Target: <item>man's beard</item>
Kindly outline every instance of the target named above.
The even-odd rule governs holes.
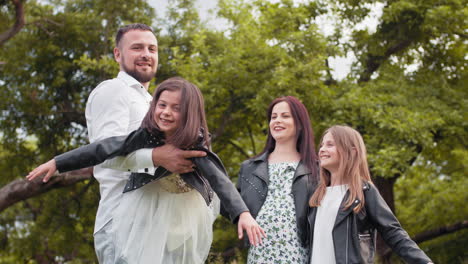
[[[123,69],[127,74],[131,76],[139,82],[142,83],[146,83],[152,80],[156,73],[156,71],[152,72],[153,71],[145,72],[140,72],[135,68],[134,70],[130,70],[126,67],[124,58],[122,58],[122,65]]]

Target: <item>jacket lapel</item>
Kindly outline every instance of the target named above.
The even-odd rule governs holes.
[[[300,177],[304,175],[310,174],[311,172],[307,166],[301,161],[300,162],[297,167],[295,171],[295,174],[293,179],[293,183]]]
[[[336,226],[344,220],[345,220],[348,215],[352,213],[353,213],[353,209],[361,202],[357,199],[355,200],[350,208],[344,210],[345,204],[350,194],[348,189],[340,205],[337,216],[335,222],[334,226]]]
[[[268,170],[267,153],[263,153],[263,154],[255,159],[254,160],[257,165],[257,166],[253,172],[251,173],[254,175],[258,177],[264,181],[268,186],[269,182],[269,175]]]

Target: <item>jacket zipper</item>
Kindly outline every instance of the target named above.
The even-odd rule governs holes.
[[[348,216],[347,221],[347,227],[346,242],[346,264],[347,264],[349,259],[348,256],[348,249],[349,233],[349,222],[350,218]]]
[[[370,234],[358,234],[359,238],[359,239],[364,238],[370,238]]]
[[[212,198],[211,200],[210,193],[207,186],[206,179],[197,173],[197,176],[202,180],[205,191],[205,193],[206,193],[208,197],[207,198],[209,199],[207,199],[211,205]]]

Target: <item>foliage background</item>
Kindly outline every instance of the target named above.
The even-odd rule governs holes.
[[[322,132],[332,124],[348,124],[360,130],[366,142],[373,179],[407,231],[414,238],[423,238],[419,245],[437,263],[468,263],[465,246],[468,242],[467,223],[467,121],[466,56],[468,7],[463,0],[402,0],[382,1],[372,0],[304,1],[220,0],[217,17],[226,20],[226,29],[216,30],[201,20],[192,0],[170,0],[169,13],[163,18],[144,0],[115,1],[93,0],[0,0],[0,32],[7,31],[15,22],[15,2],[24,6],[25,24],[17,34],[0,45],[0,170],[4,173],[0,180],[0,204],[14,196],[19,202],[3,207],[0,216],[0,263],[95,263],[92,234],[95,213],[99,199],[98,185],[92,177],[85,177],[73,184],[63,184],[59,181],[38,196],[29,189],[22,192],[12,184],[24,184],[23,176],[35,166],[60,153],[87,143],[84,109],[88,94],[100,81],[116,76],[118,68],[112,57],[113,37],[119,26],[135,22],[148,23],[155,28],[159,43],[160,66],[152,89],[165,78],[179,75],[197,84],[203,90],[215,151],[222,157],[234,183],[241,162],[262,150],[267,126],[265,111],[271,100],[282,95],[296,95],[308,107],[318,142]],[[215,235],[209,262],[243,263],[246,254],[235,237],[235,226],[220,218],[215,225]],[[329,59],[352,52],[357,59],[346,79],[335,80],[328,65]],[[384,6],[376,30],[359,27],[376,3]],[[329,36],[321,35],[317,19],[324,14],[333,17],[336,32]],[[399,259],[389,254],[384,245],[379,243],[379,254],[383,263],[399,263]]]

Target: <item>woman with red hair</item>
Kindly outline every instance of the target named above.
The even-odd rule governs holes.
[[[267,140],[264,150],[257,156],[242,163],[237,185],[242,197],[253,216],[266,233],[267,237],[263,239],[261,245],[253,246],[249,249],[248,258],[248,263],[307,263],[309,258],[308,247],[308,225],[307,220],[308,200],[312,193],[317,182],[316,154],[315,154],[313,133],[307,109],[297,98],[290,96],[276,98],[270,105],[267,112],[269,127]]]

